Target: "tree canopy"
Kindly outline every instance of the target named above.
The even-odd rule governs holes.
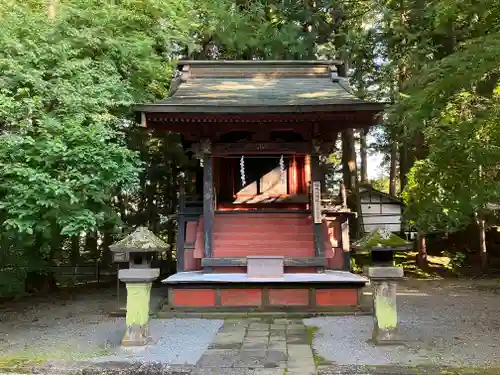
[[[500,52],[499,33],[495,32],[465,41],[451,54],[440,60],[427,65],[418,79],[410,82],[404,96],[392,109],[392,121],[404,130],[409,137],[416,132],[422,133],[429,152],[427,157],[417,162],[411,172],[405,197],[409,203],[409,215],[425,232],[444,231],[455,231],[464,227],[475,219],[476,214],[484,210],[489,203],[498,203],[500,194],[496,180],[500,158],[499,147],[499,91],[498,73]]]
[[[368,93],[393,102],[386,114],[386,137],[379,137],[379,148],[388,152],[396,141],[399,145],[399,164],[405,199],[408,204],[406,215],[423,233],[452,232],[463,228],[475,220],[477,213],[485,208],[488,203],[498,202],[498,190],[495,180],[499,158],[498,149],[498,99],[499,37],[500,27],[497,16],[500,4],[497,0],[472,2],[434,0],[430,2],[416,1],[370,1],[366,22],[356,30],[351,30],[346,47],[350,52],[354,81]]]
[[[0,32],[0,66],[2,73],[0,80],[0,123],[2,127],[0,138],[0,212],[3,239],[22,238],[22,247],[16,249],[36,260],[50,260],[62,245],[65,238],[118,223],[118,216],[113,204],[116,195],[132,194],[138,187],[141,162],[138,153],[128,147],[127,135],[131,126],[130,107],[133,103],[163,97],[167,93],[173,59],[181,49],[189,48],[194,24],[181,17],[173,18],[176,12],[186,14],[183,3],[158,1],[116,3],[89,0],[58,2],[56,16],[52,19],[42,1],[2,3],[3,26]],[[9,263],[11,268],[29,270]],[[17,258],[8,257],[10,263]]]

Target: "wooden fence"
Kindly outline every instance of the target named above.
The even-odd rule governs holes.
[[[63,265],[53,266],[52,269],[56,281],[61,285],[71,285],[92,283],[109,282],[117,279],[117,268],[103,268],[97,263],[87,263],[75,265]]]
[[[52,267],[52,271],[58,284],[63,285],[74,285],[94,283],[106,283],[118,280],[117,279],[118,271],[119,268],[127,268],[129,267],[128,263],[116,263],[110,266],[104,267],[97,262],[87,262],[75,265],[58,265]],[[170,275],[168,262],[161,260],[154,260],[152,264],[152,268],[159,268],[160,270],[161,277],[165,277]]]

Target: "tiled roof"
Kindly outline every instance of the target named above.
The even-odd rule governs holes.
[[[333,62],[323,61],[310,61],[306,62],[294,61],[206,61],[186,61],[179,64],[181,74],[173,81],[170,95],[167,99],[153,104],[140,106],[146,111],[177,112],[184,111],[188,108],[195,108],[217,110],[228,112],[242,112],[247,109],[259,112],[272,111],[272,108],[281,107],[283,111],[289,108],[293,112],[302,110],[306,107],[330,107],[324,110],[336,110],[332,106],[369,106],[365,109],[374,110],[373,103],[365,102],[354,95],[346,79],[338,76]]]

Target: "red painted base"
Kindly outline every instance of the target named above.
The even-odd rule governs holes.
[[[340,286],[330,285],[318,287],[305,284],[300,284],[284,287],[276,285],[239,287],[232,285],[211,285],[185,286],[177,285],[169,287],[169,307],[177,309],[199,310],[203,309],[218,310],[229,310],[233,309],[242,310],[283,310],[294,311],[315,310],[319,311],[340,310],[356,310],[359,306],[360,287],[355,285],[351,286],[339,285]]]

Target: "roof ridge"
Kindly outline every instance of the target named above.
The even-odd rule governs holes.
[[[319,77],[329,78],[331,73],[336,71],[335,61],[308,61],[284,60],[280,61],[276,60],[270,61],[226,61],[210,60],[208,61],[182,61],[178,63],[177,70],[182,72],[183,76],[187,79],[202,77],[224,78],[251,77],[288,77],[292,78]]]
[[[332,79],[331,79],[333,83],[336,83],[348,93],[356,96],[354,91],[350,85],[347,77],[343,77],[336,75],[334,77],[332,73]]]
[[[179,60],[178,63],[179,66],[184,65],[218,65],[222,66],[235,65],[249,66],[252,65],[294,65],[298,66],[303,65],[343,65],[343,62],[339,60]]]

